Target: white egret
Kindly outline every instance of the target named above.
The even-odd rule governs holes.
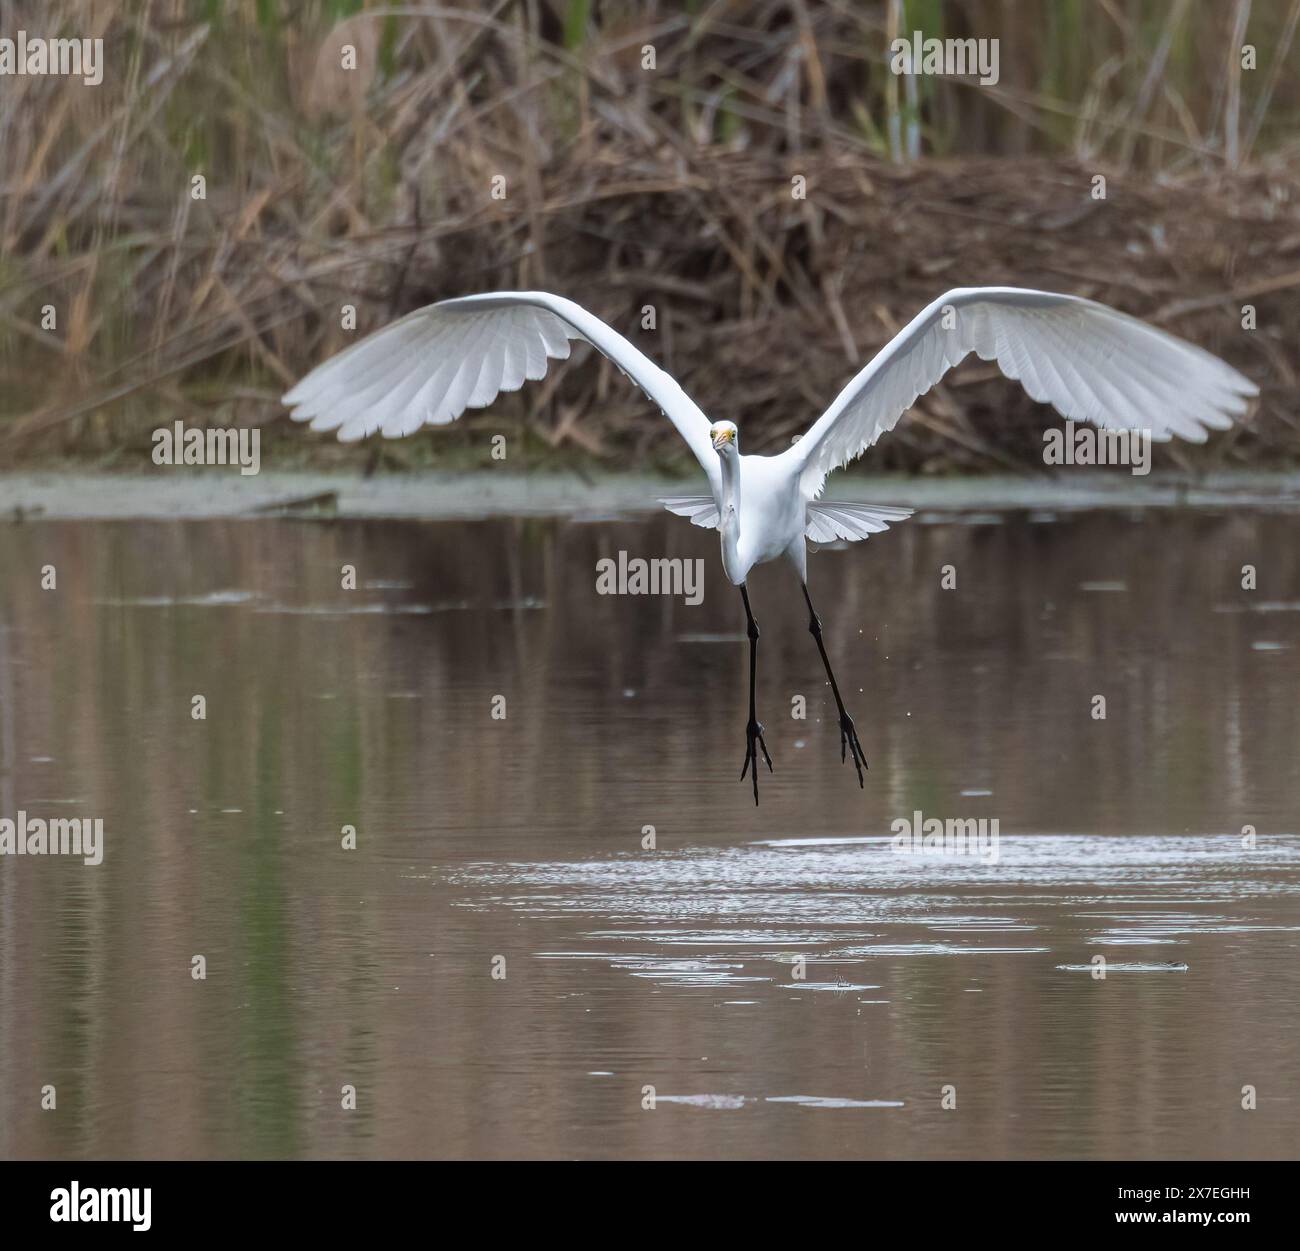
[[[406,436],[427,424],[443,424],[545,375],[549,359],[567,359],[570,339],[586,340],[628,375],[675,425],[705,471],[709,494],[660,501],[696,525],[720,531],[723,569],[742,595],[750,643],[750,699],[742,780],[750,772],[756,804],[758,750],[772,769],[755,703],[758,630],[745,584],[752,566],[784,555],[797,572],[840,719],[842,763],[850,751],[861,787],[866,759],[837,685],[807,585],[806,541],[861,540],[910,515],[907,508],[819,501],[827,474],[862,454],[950,369],[973,351],[1069,419],[1199,442],[1243,413],[1258,389],[1250,380],[1213,355],[1134,318],[1087,299],[1026,289],[992,287],[951,290],[926,307],[853,378],[801,440],[776,455],[740,455],[738,427],[731,421],[711,422],[673,379],[607,324],[568,299],[541,292],[506,292],[446,300],[412,312],[317,367],[283,397],[294,418],[349,442],[371,435]]]

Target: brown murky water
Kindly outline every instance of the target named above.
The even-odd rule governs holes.
[[[872,1157],[1285,1156],[1300,1143],[1300,768],[1300,554],[1293,517],[1242,512],[919,518],[855,549],[812,557],[813,590],[871,768],[863,791],[840,761],[833,709],[792,576],[769,565],[750,581],[761,627],[759,708],[775,763],[757,811],[740,781],[748,665],[738,596],[722,579],[714,537],[667,516],[631,521],[42,523],[0,526],[0,816],[102,816],[104,861],[0,856],[0,1153],[5,1156]],[[704,603],[595,594],[595,561],[618,552],[704,558]],[[891,823],[913,814],[999,821],[999,856],[906,856],[890,848]],[[1241,590],[1242,565],[1258,567],[1259,590]],[[358,590],[340,589],[342,565],[356,566]]]

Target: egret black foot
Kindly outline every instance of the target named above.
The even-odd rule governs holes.
[[[842,764],[846,761],[848,751],[852,751],[852,756],[857,772],[860,788],[864,787],[863,771],[868,768],[863,751],[857,737],[852,718],[846,713],[841,716],[840,724],[841,736],[841,754]]]
[[[774,770],[763,737],[763,725],[751,719],[747,725],[747,745],[746,756],[740,779],[744,779],[747,772],[751,772],[755,804],[758,805],[757,763],[757,753],[760,748],[770,773]]]

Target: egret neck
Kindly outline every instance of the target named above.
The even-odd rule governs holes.
[[[725,569],[732,581],[738,583],[744,579],[740,573],[739,540],[739,515],[741,499],[739,464],[739,454],[731,447],[719,453],[721,477],[721,523],[720,527],[723,562]]]

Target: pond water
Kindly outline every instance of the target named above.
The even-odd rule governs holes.
[[[1296,1011],[1300,980],[1300,559],[1294,517],[1246,508],[1202,511],[924,514],[864,544],[811,557],[811,586],[869,765],[864,790],[841,759],[834,707],[793,575],[779,565],[756,570],[749,589],[761,627],[757,706],[776,771],[760,776],[760,807],[741,781],[749,665],[743,611],[718,562],[716,537],[665,514],[631,519],[58,521],[0,525],[0,816],[102,818],[103,860],[0,855],[0,1156],[773,1157],[1293,1156],[1300,1136]],[[703,559],[703,599],[596,594],[596,562],[619,555]],[[997,854],[900,854],[890,836],[912,816],[997,821]]]

